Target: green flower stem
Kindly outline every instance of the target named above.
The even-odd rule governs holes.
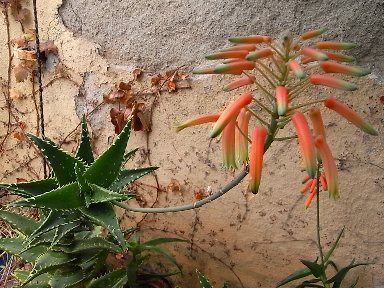
[[[245,137],[250,144],[252,143],[251,139],[248,137],[249,136],[245,134],[240,128],[236,120],[236,124],[235,122],[236,127],[241,134]]]
[[[306,89],[311,85],[309,82],[306,82],[306,83],[294,91],[290,93],[289,94],[289,100],[293,100],[296,97],[302,92]]]
[[[254,84],[258,87],[268,96],[267,98],[271,104],[273,103],[274,99],[273,95],[264,88],[261,84],[256,81],[254,81]],[[243,75],[244,74],[249,77],[250,77],[250,75],[243,71]]]
[[[276,138],[275,136],[274,141],[282,141],[286,140],[295,139],[297,138],[297,135],[295,135],[293,136],[284,137]]]
[[[280,66],[277,62],[277,61],[274,55],[271,56],[272,61],[282,75],[283,71]]]
[[[271,115],[273,115],[273,112],[269,109],[260,101],[254,97],[253,96],[253,101],[255,101],[259,107],[263,109],[268,113]]]
[[[268,76],[268,75],[265,74],[263,70],[257,67],[254,68],[267,80],[267,81],[273,89],[277,86]]]
[[[176,212],[189,210],[197,208],[209,203],[222,196],[240,183],[248,173],[248,172],[244,170],[237,175],[234,179],[217,192],[199,201],[190,204],[179,206],[160,208],[149,208],[133,207],[116,201],[112,201],[114,205],[118,206],[126,210],[134,212],[149,213],[159,213]]]
[[[323,98],[322,100],[317,100],[309,102],[299,105],[289,108],[288,111],[292,111],[300,108],[308,106],[319,103],[324,102]]]
[[[277,80],[279,80],[279,78],[273,71],[273,70],[266,66],[262,61],[258,60],[255,61],[255,62],[262,67],[264,67],[262,68],[266,71]]]
[[[244,108],[251,113],[254,117],[260,121],[260,122],[268,127],[270,125],[260,117],[251,109],[247,107]]]
[[[273,45],[270,43],[267,45],[272,49],[283,59],[284,59],[284,55]]]

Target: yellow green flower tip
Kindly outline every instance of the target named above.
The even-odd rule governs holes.
[[[237,43],[254,44],[265,43],[269,43],[273,40],[272,39],[270,36],[258,35],[251,35],[249,36],[234,37],[230,38],[229,37],[229,41],[233,43]]]
[[[298,138],[301,153],[303,157],[307,173],[311,178],[315,178],[317,165],[315,149],[314,142],[312,135],[307,122],[303,113],[297,111],[293,113],[292,119]]]
[[[241,60],[243,61],[238,61],[226,64],[219,64],[215,66],[214,71],[215,73],[220,74],[233,74],[238,75],[242,73],[242,71],[247,70],[251,70],[255,68],[255,63],[251,61]]]
[[[258,192],[261,180],[261,175],[263,163],[264,147],[265,140],[267,135],[267,131],[265,127],[261,126],[256,126],[253,130],[251,139],[252,141],[249,158],[249,189],[253,194],[257,194]]]
[[[233,90],[244,86],[249,85],[255,82],[255,76],[251,75],[234,80],[223,88],[224,91],[228,92]]]
[[[326,41],[320,41],[316,43],[315,43],[314,47],[320,49],[329,49],[340,50],[344,50],[351,49],[356,47],[356,44],[352,43],[344,42]]]
[[[236,50],[232,51],[223,51],[214,53],[206,56],[205,58],[209,60],[223,59],[236,58],[244,59],[246,55],[247,57],[248,51],[246,50]]]
[[[178,132],[184,129],[189,127],[203,124],[212,122],[216,122],[219,118],[221,114],[221,112],[213,114],[208,114],[200,115],[194,118],[188,120],[180,124],[176,127],[176,132]]]
[[[333,60],[341,62],[354,62],[355,60],[355,58],[351,56],[338,53],[324,51],[323,53],[327,55],[330,60]]]
[[[281,116],[285,115],[287,111],[288,107],[288,89],[284,86],[277,86],[275,89],[275,94],[277,106],[278,115]]]
[[[310,78],[310,83],[314,85],[320,85],[329,87],[342,90],[349,91],[353,91],[358,89],[358,87],[356,84],[349,82],[330,76],[326,75],[314,74],[309,76],[309,80]]]
[[[328,30],[324,28],[322,28],[320,29],[308,31],[303,33],[300,37],[301,40],[305,40],[313,38],[321,35]]]
[[[212,67],[208,67],[210,68],[206,68],[196,69],[191,72],[194,74],[218,74],[213,70],[216,68]]]
[[[223,130],[221,140],[222,145],[223,161],[223,166],[226,168],[231,168],[235,169],[237,168],[236,164],[235,147],[235,135],[236,123],[236,119],[235,117],[230,120],[230,121],[225,127]]]
[[[220,50],[223,51],[230,51],[243,50],[252,51],[256,50],[256,45],[252,44],[240,44],[227,48]]]
[[[301,53],[302,55],[307,56],[313,59],[320,61],[328,60],[328,56],[325,54],[319,51],[309,47],[304,47],[306,48],[301,49]]]
[[[264,48],[259,50],[251,52],[244,58],[247,60],[252,61],[263,58],[269,57],[273,55],[273,53],[271,49],[269,48]]]
[[[362,117],[361,116],[346,105],[340,101],[336,100],[333,96],[329,96],[324,99],[324,106],[334,111],[349,121],[364,132],[373,136],[377,136],[379,134],[378,133],[371,125],[364,121]]]
[[[292,71],[293,71],[297,78],[301,79],[305,78],[305,74],[303,70],[297,61],[290,59],[287,64],[288,68]]]
[[[251,103],[252,99],[252,94],[248,92],[246,92],[237,97],[237,98],[234,102],[230,103],[227,107],[222,113],[219,118],[214,125],[209,137],[213,138],[217,137],[223,130],[228,123],[234,118],[235,118],[242,108]]]
[[[237,159],[239,163],[247,163],[248,161],[248,130],[249,122],[251,117],[251,113],[244,108],[242,108],[238,117],[238,123],[237,128],[235,131],[235,139],[236,159]]]
[[[320,66],[324,72],[329,73],[341,73],[353,76],[364,76],[370,74],[370,70],[361,67],[355,66],[350,66],[333,62],[327,61],[320,63]]]
[[[226,59],[221,63],[226,64],[227,64],[235,62],[243,61],[243,59],[235,58],[231,58],[233,59]]]
[[[325,177],[327,181],[327,186],[330,196],[335,199],[339,198],[338,175],[336,165],[330,149],[323,136],[319,135],[314,140],[316,148],[319,153],[322,160]]]

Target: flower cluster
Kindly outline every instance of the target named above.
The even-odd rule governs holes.
[[[356,46],[352,43],[325,41],[314,42],[313,38],[320,36],[327,30],[321,29],[306,32],[296,38],[287,33],[281,40],[274,40],[271,36],[257,35],[229,38],[234,45],[205,57],[210,60],[222,60],[216,66],[194,70],[194,74],[229,74],[242,76],[226,85],[223,90],[228,92],[238,88],[255,86],[263,94],[256,98],[250,91],[241,94],[222,111],[217,113],[198,116],[177,126],[177,131],[196,125],[211,122],[215,123],[210,134],[211,139],[221,135],[224,167],[236,169],[238,164],[247,165],[250,192],[257,193],[259,188],[263,163],[263,155],[273,142],[297,138],[307,174],[303,182],[305,185],[301,191],[310,193],[305,202],[305,208],[309,205],[320,186],[335,199],[339,197],[337,168],[326,139],[325,130],[320,110],[316,105],[320,103],[339,114],[368,134],[377,135],[376,130],[345,104],[331,96],[304,103],[298,101],[300,95],[312,85],[320,85],[346,91],[357,90],[357,84],[338,78],[333,74],[343,74],[349,76],[364,76],[370,73],[366,68],[344,64],[354,61],[353,57],[338,52],[340,50],[347,50]],[[277,137],[279,132],[291,121],[297,134],[291,137]],[[248,132],[251,117],[256,119],[257,124]],[[312,124],[312,131],[307,121],[306,114],[309,114]]]

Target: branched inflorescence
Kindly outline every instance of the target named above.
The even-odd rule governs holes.
[[[229,38],[233,46],[206,56],[210,60],[223,60],[216,66],[194,70],[194,74],[222,74],[241,75],[241,77],[231,82],[222,89],[227,92],[243,87],[255,85],[263,96],[258,98],[250,92],[242,93],[222,111],[196,117],[177,126],[177,131],[191,126],[215,122],[209,137],[214,138],[221,135],[224,167],[236,169],[238,164],[245,164],[249,175],[249,190],[253,193],[257,193],[260,185],[263,156],[273,141],[281,141],[297,137],[307,173],[302,192],[310,192],[304,204],[307,208],[316,193],[318,183],[335,199],[339,197],[337,170],[331,151],[326,140],[325,130],[319,107],[315,106],[320,103],[339,114],[368,134],[377,135],[376,130],[345,104],[331,96],[301,103],[300,98],[301,94],[312,85],[319,85],[346,91],[352,91],[358,88],[356,84],[339,78],[332,74],[342,74],[350,76],[364,76],[370,73],[367,69],[346,64],[354,61],[354,57],[339,53],[339,50],[347,50],[356,47],[353,43],[326,41],[319,41],[307,46],[306,41],[324,34],[325,28],[306,32],[296,38],[287,33],[281,40],[275,40],[269,36],[255,35]],[[292,121],[296,133],[294,137],[278,137],[279,131]],[[251,116],[256,119],[257,124],[248,137],[248,128]],[[312,132],[307,121],[306,114],[309,114],[313,127]],[[321,173],[317,173],[317,166],[321,166]]]

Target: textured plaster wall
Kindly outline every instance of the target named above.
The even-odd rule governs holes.
[[[362,60],[360,64],[373,68],[371,79],[356,80],[361,89],[346,96],[345,100],[379,130],[379,137],[369,137],[328,111],[323,115],[328,128],[328,138],[338,165],[342,199],[335,202],[324,196],[321,204],[323,243],[328,248],[344,224],[347,230],[335,256],[338,264],[346,264],[351,258],[376,264],[355,271],[360,278],[361,287],[384,287],[384,234],[383,230],[384,204],[384,114],[380,96],[384,96],[384,88],[381,83],[384,73],[383,47],[384,4],[380,1],[230,1],[73,1],[38,1],[41,39],[54,40],[59,49],[59,60],[67,66],[71,81],[63,79],[54,82],[44,90],[44,110],[47,136],[57,141],[62,139],[77,126],[80,115],[93,109],[115,82],[131,80],[131,69],[139,65],[153,71],[183,65],[190,67],[203,63],[203,55],[226,44],[225,37],[254,33],[269,33],[275,35],[286,28],[298,33],[314,27],[326,27],[330,29],[329,37],[362,44],[353,53]],[[314,206],[306,211],[302,208],[303,196],[298,192],[302,175],[296,140],[275,143],[265,156],[264,172],[259,194],[255,196],[246,193],[246,183],[242,184],[218,200],[197,210],[171,214],[149,215],[141,224],[143,237],[162,236],[176,236],[192,239],[193,244],[178,245],[174,252],[184,268],[184,275],[176,278],[181,287],[197,287],[194,271],[197,267],[210,277],[218,288],[227,279],[236,287],[241,287],[238,276],[245,287],[273,287],[278,280],[300,267],[300,258],[314,259],[316,255]],[[226,80],[219,77],[197,77],[192,79],[192,89],[171,94],[163,93],[154,108],[152,132],[149,139],[152,162],[160,167],[158,174],[161,185],[166,186],[174,178],[182,185],[182,193],[161,193],[157,207],[193,203],[193,191],[210,187],[215,191],[236,175],[221,168],[219,143],[208,139],[209,126],[204,126],[175,134],[173,128],[176,123],[194,115],[221,109],[235,93],[229,94],[220,92]],[[23,161],[35,153],[29,144],[10,138],[7,142],[8,151],[2,152],[1,181],[14,181],[16,177],[31,179],[42,174],[39,158],[25,165]],[[114,136],[108,113],[110,107],[104,107],[91,116],[91,125],[95,151],[100,152]],[[27,123],[29,132],[36,132],[36,116],[32,97],[21,100],[13,100],[13,106],[23,112],[21,119]],[[0,30],[0,74],[2,82],[6,80],[8,57],[5,26],[2,22]],[[120,212],[123,224],[129,226],[140,220],[144,215]],[[130,147],[145,147],[145,133],[138,132],[133,135]],[[21,33],[20,26],[11,20],[11,34],[13,38]],[[2,123],[0,136],[4,135],[7,110],[3,108],[0,113]],[[148,188],[148,193],[142,193],[150,206],[156,194]],[[30,91],[28,84],[18,84],[12,79],[11,87]],[[145,164],[145,159],[140,155],[133,160],[133,165]],[[47,71],[43,80],[48,84],[54,73]],[[63,148],[72,149],[75,143],[70,140]],[[149,184],[154,185],[152,178],[148,178]],[[331,92],[341,97],[343,93]],[[313,94],[324,90],[313,90]]]

